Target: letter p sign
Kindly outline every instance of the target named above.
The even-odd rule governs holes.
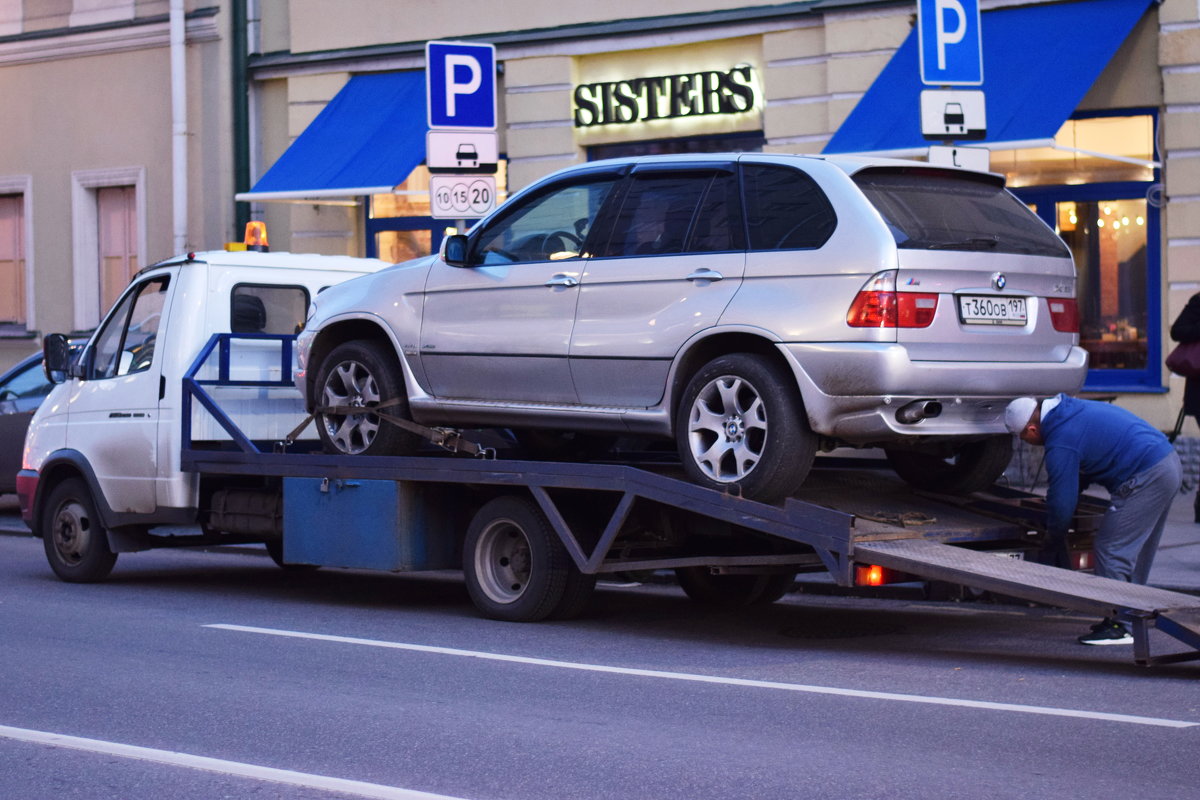
[[[477,129],[494,130],[496,126],[496,72],[495,49],[489,44],[432,41],[426,43],[426,64],[428,123],[430,128]]]
[[[941,86],[964,85],[979,85],[983,83],[982,46],[979,5],[979,0],[918,0],[918,26],[922,83],[929,85]]]

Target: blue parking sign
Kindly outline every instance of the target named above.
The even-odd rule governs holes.
[[[921,79],[924,84],[938,86],[967,85],[981,85],[983,80],[982,45],[979,0],[918,0],[918,21]]]
[[[495,49],[493,45],[458,42],[431,41],[426,44],[426,66],[428,122],[430,128],[479,129],[493,130],[496,126],[496,68]]]

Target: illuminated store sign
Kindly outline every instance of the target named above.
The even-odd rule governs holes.
[[[614,81],[579,84],[574,89],[574,126],[578,128],[636,123],[654,120],[740,114],[754,110],[756,106],[754,67],[740,64],[726,71],[712,70]]]

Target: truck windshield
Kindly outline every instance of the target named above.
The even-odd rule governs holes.
[[[906,167],[863,170],[853,176],[855,182],[884,218],[899,247],[909,249],[980,251],[1060,257],[1070,257],[1067,247],[1030,209],[998,183],[985,177],[945,170]]]

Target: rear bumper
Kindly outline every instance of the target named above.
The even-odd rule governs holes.
[[[1063,362],[967,362],[910,360],[905,346],[885,343],[779,345],[794,373],[804,399],[811,427],[818,433],[856,444],[875,444],[910,437],[972,437],[1007,433],[1002,417],[1008,401],[1018,396],[1050,396],[1060,392],[1075,393],[1082,387],[1087,371],[1087,352],[1073,346]],[[940,415],[911,423],[897,421],[896,411],[915,400],[932,400],[942,404]]]

